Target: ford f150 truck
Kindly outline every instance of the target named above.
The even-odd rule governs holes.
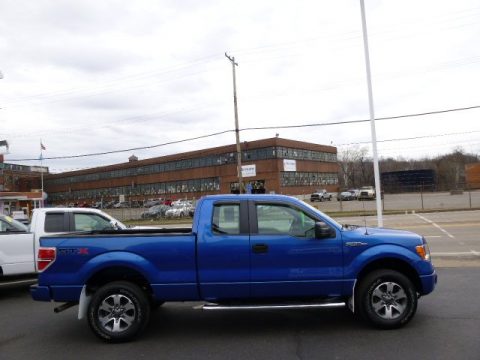
[[[98,231],[42,238],[38,254],[39,282],[30,289],[34,300],[66,302],[55,308],[56,313],[79,303],[78,318],[87,318],[91,330],[99,337],[110,342],[127,341],[139,334],[146,326],[152,309],[167,301],[204,301],[203,310],[314,307],[325,308],[345,306],[375,326],[388,329],[400,327],[408,322],[416,312],[418,298],[433,291],[437,280],[436,272],[431,262],[428,245],[422,236],[404,231],[341,225],[313,207],[295,198],[279,195],[208,195],[198,202],[192,228],[153,230],[127,230],[115,233]]]

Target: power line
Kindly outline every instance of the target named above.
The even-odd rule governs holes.
[[[44,157],[43,160],[51,160],[68,159],[88,157],[107,155],[138,150],[144,150],[166,146],[206,138],[212,137],[232,132],[235,132],[235,129],[231,129],[222,131],[185,139],[148,146],[102,152],[76,155],[49,157]],[[370,122],[370,119],[360,119],[356,120],[350,120],[325,123],[302,124],[296,125],[287,125],[259,127],[254,127],[239,129],[239,131],[264,130],[279,129],[304,128],[311,127],[318,127],[349,124]],[[425,116],[446,113],[476,109],[480,108],[480,105],[466,107],[442,110],[418,113],[376,118],[377,121],[394,120],[404,118]],[[38,161],[38,158],[26,158],[24,159],[10,159],[8,160],[14,162],[25,161]]]
[[[390,142],[399,141],[415,140],[428,138],[441,137],[447,136],[462,135],[480,132],[480,130],[471,130],[473,131],[462,132],[446,133],[442,134],[428,135],[412,137],[400,138],[387,139],[381,140],[377,140],[378,143]],[[360,142],[355,142],[343,144],[339,144],[336,146],[349,146],[354,145],[367,144],[371,142],[369,141],[364,141]]]
[[[139,150],[143,150],[181,143],[201,139],[216,136],[231,132],[234,132],[234,130],[226,130],[224,131],[218,132],[200,136],[185,139],[158,144],[144,147],[138,147],[126,149],[102,152],[85,154],[64,156],[48,157],[43,157],[43,160],[52,160],[67,159],[88,157],[99,156],[132,151]],[[30,158],[28,159],[10,159],[7,161],[38,161],[38,158]]]

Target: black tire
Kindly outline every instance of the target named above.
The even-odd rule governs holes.
[[[416,312],[418,299],[415,287],[408,277],[397,271],[386,269],[382,269],[374,271],[366,276],[360,283],[356,293],[355,304],[356,310],[362,318],[373,326],[384,329],[391,329],[398,328],[408,323],[412,318]]]
[[[88,323],[95,335],[108,342],[125,342],[131,340],[143,331],[148,322],[150,314],[150,306],[149,299],[146,293],[136,285],[132,283],[124,281],[117,281],[106,284],[94,293],[88,308]]]

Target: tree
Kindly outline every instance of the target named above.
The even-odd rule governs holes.
[[[368,151],[368,147],[351,146],[353,147],[348,147],[338,152],[338,158],[340,169],[340,185],[345,188],[352,187],[358,187],[367,183],[365,179],[371,177],[373,178],[373,169],[366,164],[371,163],[371,159],[367,157]]]

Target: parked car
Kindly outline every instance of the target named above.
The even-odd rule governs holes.
[[[373,186],[365,186],[360,189],[360,193],[358,197],[358,200],[372,200],[376,199],[376,194],[375,187]]]
[[[320,189],[322,190],[317,190],[313,193],[311,194],[310,199],[311,202],[318,201],[320,201],[321,202],[326,200],[331,201],[332,197],[332,194],[327,192],[325,189]]]
[[[193,206],[190,204],[184,203],[180,203],[176,205],[175,205],[165,212],[165,217],[170,218],[181,218],[189,216],[190,212],[190,210]]]
[[[165,217],[165,214],[168,209],[170,209],[170,207],[165,205],[156,205],[151,207],[146,211],[145,211],[141,214],[141,218],[144,219],[156,219],[161,217]]]
[[[101,209],[103,206],[102,201],[98,201],[93,203],[92,203],[91,207],[95,209]]]
[[[347,191],[351,192],[354,198],[355,201],[358,197],[360,193],[360,190],[358,189],[350,189]]]
[[[153,206],[160,205],[161,203],[161,199],[148,199],[144,204],[143,206],[147,208],[149,208]]]
[[[355,200],[356,198],[354,194],[352,192],[348,191],[342,191],[342,192],[338,194],[337,199],[339,201],[348,201]]]
[[[128,202],[124,201],[123,202],[119,202],[114,204],[113,207],[114,208],[129,208],[130,206],[130,204]]]
[[[114,201],[107,201],[109,202],[105,202],[103,206],[103,208],[107,209],[112,208],[113,208],[116,202]]]

